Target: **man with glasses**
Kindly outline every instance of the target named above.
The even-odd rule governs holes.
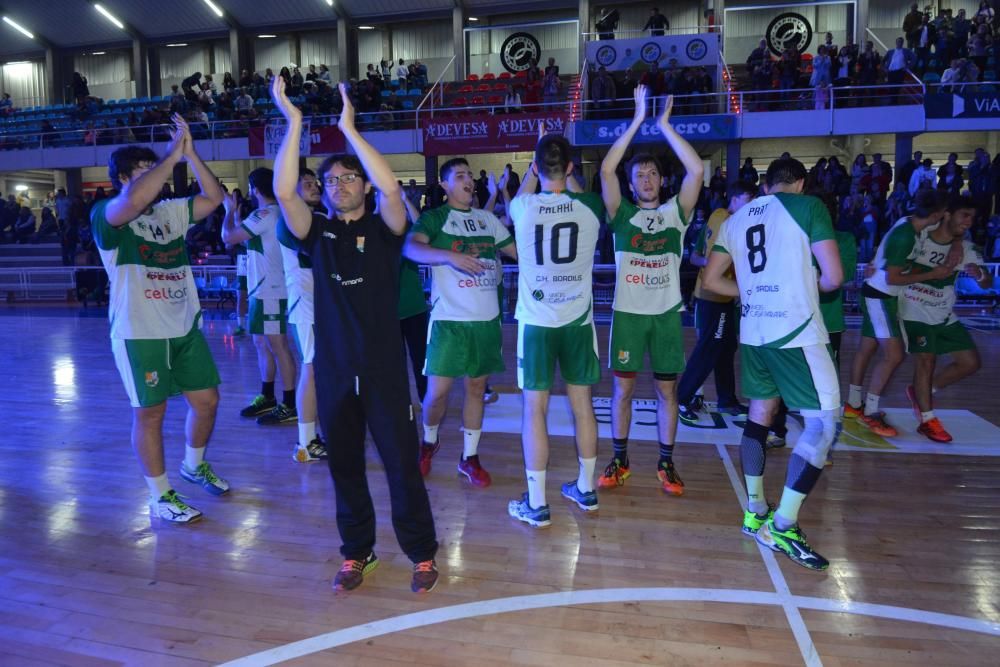
[[[345,559],[332,584],[337,591],[355,589],[379,562],[374,552],[375,514],[365,471],[365,434],[370,430],[388,479],[393,525],[399,545],[414,564],[410,590],[427,593],[437,584],[438,574],[434,558],[438,546],[428,496],[418,466],[418,441],[410,397],[401,333],[398,325],[399,271],[407,221],[399,183],[384,157],[363,139],[354,122],[354,109],[344,84],[339,85],[343,109],[337,125],[358,156],[337,155],[326,158],[318,170],[326,213],[313,212],[297,191],[302,114],[287,98],[283,78],[275,77],[271,97],[289,124],[275,161],[275,193],[289,229],[301,243],[301,249],[312,259],[314,276],[316,395],[322,432],[336,435],[328,450],[328,462],[335,489],[338,527]],[[368,211],[364,200],[374,184],[379,193],[379,216]]]

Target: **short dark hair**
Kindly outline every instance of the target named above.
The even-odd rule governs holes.
[[[266,197],[273,199],[274,195],[273,185],[274,173],[272,169],[264,167],[260,167],[250,172],[248,179],[250,185],[256,190]]]
[[[730,199],[742,195],[756,196],[758,192],[758,186],[746,180],[738,180],[728,187]]]
[[[535,162],[540,176],[551,179],[555,179],[565,177],[571,160],[571,147],[568,140],[563,136],[555,134],[549,134],[542,137],[538,142],[535,152]]]
[[[439,180],[443,182],[447,179],[452,171],[457,167],[461,165],[468,167],[470,166],[467,160],[462,157],[457,157],[449,160],[442,164],[439,170]]]
[[[147,147],[137,146],[126,146],[116,150],[111,154],[108,164],[108,174],[113,187],[120,188],[120,177],[128,179],[139,164],[145,162],[157,163],[158,159],[156,153]]]
[[[971,209],[978,210],[977,204],[971,196],[959,195],[951,198],[948,203],[947,209],[951,214],[961,209]]]
[[[787,158],[780,158],[771,162],[766,173],[766,182],[769,187],[780,184],[792,184],[800,180],[805,180],[807,176],[807,171],[802,163],[794,158],[789,157]]]
[[[310,176],[314,178],[316,177],[316,173],[312,170],[306,167],[304,167],[299,169],[299,177],[300,181],[304,176]]]
[[[353,171],[359,174],[364,182],[369,179],[360,161],[356,156],[348,154],[335,154],[324,159],[317,169],[317,178],[325,183],[327,173],[331,170],[334,165],[339,164],[346,169]]]
[[[659,161],[653,154],[643,152],[634,154],[631,159],[627,161],[625,168],[625,173],[628,180],[632,178],[633,169],[637,166],[646,164],[650,164],[654,165],[658,173],[664,174]]]
[[[935,189],[921,189],[915,193],[912,204],[913,212],[917,217],[926,217],[932,214],[946,209],[948,204],[945,194]]]

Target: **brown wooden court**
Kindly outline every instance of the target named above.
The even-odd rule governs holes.
[[[461,445],[456,409],[441,430],[443,446],[428,480],[438,531],[441,584],[422,598],[409,592],[410,563],[398,550],[388,520],[388,497],[376,455],[370,460],[370,478],[379,518],[379,568],[352,594],[334,594],[329,584],[340,562],[330,479],[324,464],[297,465],[291,459],[295,428],[262,428],[235,415],[258,386],[255,356],[250,339],[232,340],[230,320],[209,320],[205,329],[223,378],[220,418],[208,457],[235,488],[230,497],[212,498],[176,475],[183,448],[183,402],[172,401],[167,418],[168,474],[206,517],[193,527],[150,526],[143,482],[129,444],[130,409],[109,352],[106,318],[65,306],[5,306],[0,312],[0,372],[6,395],[0,462],[0,665],[199,665],[219,663],[329,665],[812,665],[997,665],[1000,642],[1000,437],[976,456],[869,449],[839,451],[803,510],[802,523],[811,541],[832,563],[827,573],[815,573],[761,550],[740,533],[739,447],[704,443],[679,446],[675,459],[688,491],[681,499],[663,495],[653,475],[656,443],[632,440],[633,477],[624,488],[600,494],[601,511],[586,516],[558,497],[558,484],[577,474],[571,438],[554,436],[548,486],[554,525],[537,532],[507,517],[506,502],[525,488],[518,435],[485,432],[480,453],[495,482],[488,490],[473,490],[454,473]],[[976,331],[985,366],[978,376],[936,396],[937,408],[967,410],[1000,426],[1000,399],[993,380],[1000,374],[1000,336]],[[788,450],[771,453],[767,473],[769,496],[778,499]],[[906,408],[902,390],[911,368],[906,364],[883,403]],[[513,369],[513,327],[506,326],[508,368]],[[851,330],[844,342],[845,362],[858,338]],[[511,369],[494,384],[509,389],[514,383]],[[600,466],[610,453],[610,441],[601,438]],[[611,395],[607,373],[595,395]],[[602,356],[608,327],[601,326]]]

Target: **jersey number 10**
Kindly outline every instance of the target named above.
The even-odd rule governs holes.
[[[576,222],[562,222],[552,226],[550,241],[550,258],[552,264],[568,264],[574,262],[577,256],[579,228]],[[544,248],[544,225],[535,225],[535,254],[536,264],[540,266],[545,265]],[[560,241],[564,232],[568,233],[568,247],[565,255],[560,255]]]
[[[761,223],[748,228],[746,232],[746,242],[748,249],[748,261],[751,273],[758,273],[764,270],[767,260],[765,244],[765,226]]]

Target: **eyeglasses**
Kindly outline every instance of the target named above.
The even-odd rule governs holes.
[[[360,174],[351,173],[347,173],[340,176],[329,176],[324,179],[325,184],[328,186],[332,186],[342,184],[351,184],[360,178]]]

